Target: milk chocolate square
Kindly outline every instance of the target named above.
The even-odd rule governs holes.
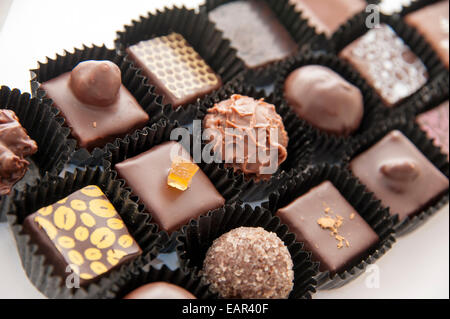
[[[419,10],[409,14],[405,18],[406,23],[416,28],[420,34],[422,34],[438,54],[446,67],[449,68],[449,1],[440,1],[436,3],[426,6]]]
[[[29,234],[32,242],[38,245],[38,251],[46,257],[47,263],[53,266],[55,274],[64,277],[74,273],[80,276],[80,286],[85,286],[123,264],[139,256],[143,252],[129,233],[126,226],[114,207],[98,186],[90,185],[49,206],[42,208],[26,218],[23,225],[25,233]]]
[[[428,137],[434,140],[435,145],[441,149],[443,153],[447,154],[447,157],[449,157],[449,100],[443,103],[437,107],[422,114],[417,117],[417,121],[421,128],[426,132]]]
[[[210,20],[216,23],[218,29],[224,32],[224,37],[230,40],[232,47],[236,48],[238,57],[243,60],[248,68],[254,69],[285,58],[295,53],[298,47],[288,32],[280,22],[275,14],[265,1],[260,1],[250,0],[248,1],[234,1],[221,5],[210,12],[209,15]]]
[[[289,226],[289,230],[297,236],[296,240],[305,244],[305,249],[311,251],[313,260],[320,262],[320,271],[328,271],[332,274],[343,272],[358,263],[379,240],[378,236],[352,206],[345,199],[330,181],[325,181],[277,212],[278,217]]]
[[[152,148],[148,151],[137,156],[114,165],[120,177],[124,179],[134,194],[138,196],[145,206],[148,211],[159,226],[164,230],[171,232],[175,231],[188,222],[211,210],[219,208],[224,205],[225,200],[218,192],[206,175],[200,170],[195,174],[188,189],[184,191],[179,190],[168,185],[168,176],[172,163],[171,154],[177,154],[185,159],[192,161],[189,155],[180,144],[173,142],[168,142]]]
[[[422,211],[441,194],[448,190],[449,184],[448,178],[433,165],[408,138],[399,131],[394,130],[369,149],[353,159],[350,164],[351,171],[375,194],[385,207],[390,207],[391,213],[399,215],[400,221]]]
[[[324,33],[329,37],[343,24],[349,19],[358,13],[362,12],[366,8],[367,4],[365,0],[290,0],[290,3],[294,4],[297,10],[301,12],[303,17],[307,19],[311,25],[320,33]]]
[[[426,84],[428,78],[428,74],[425,66],[422,62],[398,36],[390,26],[383,24],[378,28],[372,29],[346,47],[340,52],[339,56],[350,63],[366,80],[375,90],[380,96],[386,106],[391,107],[395,106],[400,102],[413,94]]]
[[[220,88],[223,85],[221,79],[183,37],[183,36],[177,33],[171,33],[170,35],[154,38],[146,41],[142,41],[135,45],[131,46],[126,50],[130,57],[144,73],[148,78],[151,84],[156,87],[156,92],[165,98],[165,103],[170,103],[174,108],[195,102],[198,99]]]

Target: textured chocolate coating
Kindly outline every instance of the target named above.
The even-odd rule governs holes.
[[[436,108],[422,114],[417,117],[417,121],[422,129],[426,132],[429,138],[433,139],[436,146],[441,148],[444,153],[449,157],[449,102],[448,100]]]
[[[115,167],[120,177],[124,179],[135,195],[137,195],[146,207],[147,211],[151,214],[155,222],[165,231],[172,232],[177,230],[191,219],[194,219],[211,210],[216,209],[224,205],[225,199],[220,195],[206,175],[200,170],[195,174],[191,181],[189,188],[184,191],[171,187],[167,184],[167,179],[172,162],[171,157],[171,152],[178,154],[184,158],[192,161],[189,155],[180,144],[173,142],[167,142],[153,148],[146,152],[115,165]]]
[[[149,299],[147,300],[156,299],[198,299],[188,291],[178,286],[169,283],[163,282],[155,282],[148,284],[144,285],[133,291],[124,297],[124,299]]]
[[[418,91],[428,81],[428,74],[425,65],[396,34],[392,28],[386,24],[382,24],[380,28],[372,29],[364,35],[350,44],[341,51],[339,56],[354,66],[381,97],[385,105],[389,107],[393,107],[406,98]]]
[[[366,8],[367,4],[364,0],[290,0],[290,2],[296,6],[296,10],[300,11],[303,17],[307,18],[311,26],[316,28],[319,33],[323,32],[329,37],[344,23],[353,16],[362,11]]]
[[[126,50],[130,57],[143,71],[150,81],[156,88],[156,92],[164,97],[166,103],[170,103],[174,108],[194,102],[199,98],[218,89],[223,85],[221,79],[181,35],[176,33],[171,33],[170,35],[159,37],[144,41],[130,47]]]
[[[220,155],[225,162],[227,166],[232,167],[238,172],[242,172],[248,176],[257,179],[263,179],[270,178],[271,174],[262,174],[262,168],[270,166],[269,160],[258,156],[258,152],[268,153],[271,149],[275,155],[277,155],[278,166],[282,164],[287,158],[287,147],[289,139],[281,117],[277,113],[274,105],[267,103],[262,100],[256,100],[250,97],[238,95],[232,95],[230,99],[220,102],[210,109],[204,119],[203,124],[204,129],[209,129],[213,135],[210,142],[214,143],[214,152]]]
[[[282,220],[297,237],[297,241],[305,243],[305,249],[311,251],[313,260],[320,262],[320,271],[328,271],[332,274],[341,273],[360,261],[379,240],[378,236],[340,193],[331,182],[325,181],[277,212],[277,216]],[[324,227],[329,220],[333,222],[329,228]]]
[[[26,218],[23,224],[24,232],[30,235],[32,242],[38,245],[38,252],[46,256],[46,262],[54,267],[54,274],[64,278],[73,273],[79,274],[80,286],[85,286],[92,282],[97,280],[113,269],[139,256],[142,252],[139,246],[131,236],[118,213],[101,190],[96,186],[90,185],[51,205],[43,208]]]
[[[412,142],[399,131],[393,131],[369,149],[358,156],[351,161],[350,167],[354,174],[381,200],[383,205],[390,208],[392,214],[399,214],[401,220],[420,212],[437,197],[448,189],[449,183],[448,178],[437,169],[416,147]]]
[[[260,228],[241,227],[233,230],[216,239],[207,252],[203,267],[203,274],[206,281],[211,284],[211,289],[219,293],[223,298],[244,299],[287,299],[294,286],[293,262],[287,248],[277,235]]]
[[[224,34],[225,38],[230,39],[232,47],[236,48],[238,57],[242,59],[248,68],[254,69],[285,58],[295,53],[298,47],[288,32],[280,22],[269,6],[263,1],[248,0],[250,1],[234,1],[220,6],[210,12],[209,17]]]
[[[121,84],[121,71],[117,65],[109,61],[87,61],[77,65],[71,72],[70,83],[70,87],[77,98],[84,103],[97,106],[106,106],[110,105],[116,101],[118,96]]]
[[[380,2],[378,5],[380,9],[380,12],[387,15],[392,15],[396,13],[400,13],[403,9],[404,7],[408,7],[415,2],[419,1],[417,0],[380,0]]]
[[[14,112],[10,110],[2,110],[0,112],[0,195],[4,195],[9,193],[13,185],[23,177],[27,170],[29,163],[25,158],[32,155],[38,151],[37,143],[28,136],[26,131],[21,125],[18,118]]]
[[[120,85],[118,93],[114,91],[117,84],[117,69],[110,66],[110,62],[100,61],[86,61],[81,63],[72,72],[65,73],[42,84],[41,89],[45,90],[48,97],[52,99],[71,129],[72,135],[78,142],[79,146],[91,150],[96,147],[101,147],[117,138],[133,132],[137,129],[144,127],[150,117],[141,107],[136,100],[124,86]],[[87,94],[83,100],[97,103],[94,105],[84,102],[78,98],[83,92]],[[110,105],[105,105],[109,99],[107,93],[117,95],[109,97],[114,101]],[[88,85],[93,78],[96,85]],[[100,78],[103,74],[107,79]],[[101,70],[107,66],[107,71]]]
[[[364,114],[364,101],[361,91],[355,86],[348,82],[339,75],[330,69],[319,65],[311,65],[299,68],[290,74],[286,80],[284,90],[284,94],[286,99],[298,116],[318,128],[332,134],[348,136],[359,128]]]
[[[405,17],[405,21],[410,25],[416,28],[427,40],[438,54],[446,67],[449,68],[449,1],[440,1],[436,3],[429,5],[419,10],[409,14]]]

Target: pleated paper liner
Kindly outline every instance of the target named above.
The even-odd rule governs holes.
[[[233,94],[237,94],[251,97],[257,99],[264,99],[265,102],[275,105],[277,113],[281,116],[286,131],[289,137],[289,143],[287,149],[288,154],[286,162],[282,163],[276,173],[268,180],[256,181],[253,177],[248,177],[239,172],[234,172],[233,168],[225,168],[223,162],[220,166],[229,171],[229,175],[234,175],[234,178],[240,182],[242,191],[241,198],[244,202],[251,202],[261,200],[281,183],[291,178],[300,170],[309,165],[312,152],[314,131],[309,124],[298,118],[287,105],[285,101],[278,98],[274,95],[266,96],[264,92],[256,89],[253,87],[236,81],[229,84],[198,102],[198,119],[203,121],[208,109],[213,107],[217,103],[229,99]],[[202,150],[207,144],[206,142],[202,142]]]
[[[241,227],[261,227],[270,232],[276,233],[287,247],[291,255],[294,265],[294,287],[289,297],[292,299],[309,299],[315,291],[316,282],[313,277],[317,275],[318,268],[318,264],[311,261],[310,253],[303,251],[303,244],[295,242],[295,235],[288,232],[288,226],[281,224],[279,217],[273,217],[270,212],[259,207],[254,210],[249,205],[241,206],[236,203],[209,213],[207,216],[203,216],[184,227],[181,234],[178,238],[177,252],[180,260],[181,268],[200,276],[207,251],[215,239],[232,230]]]
[[[16,191],[2,203],[0,208],[2,212],[7,212],[8,221],[13,233],[24,270],[34,286],[46,296],[50,298],[104,298],[104,289],[110,286],[113,279],[123,275],[133,266],[133,261],[113,270],[98,281],[79,289],[67,288],[62,277],[53,274],[54,267],[46,262],[46,256],[37,252],[38,246],[30,240],[30,236],[23,232],[23,223],[26,217],[40,209],[56,202],[82,188],[89,185],[96,185],[101,188],[120,215],[132,236],[144,252],[141,258],[151,260],[167,241],[167,237],[157,231],[156,225],[150,223],[150,217],[141,211],[136,203],[130,199],[130,193],[121,187],[120,181],[115,180],[111,174],[100,169],[77,169],[74,174],[66,173],[64,178],[58,177],[50,177],[33,186],[29,186],[23,191]]]
[[[408,25],[396,16],[387,16],[380,14],[380,24],[388,24],[412,51],[424,64],[428,72],[429,79],[425,86],[429,85],[433,80],[441,74],[448,72],[446,68],[441,61],[437,54],[423,37],[413,28]],[[337,31],[336,31],[331,40],[334,51],[337,54],[348,45],[363,35],[370,30],[366,24],[367,20],[372,21],[369,16],[371,13],[362,12],[351,19]],[[388,108],[388,114],[394,109],[403,104],[408,103],[413,100],[420,94],[420,90],[399,102],[397,106],[393,108]]]
[[[264,0],[270,7],[277,17],[279,21],[285,28],[298,46],[298,50],[306,49],[321,50],[328,50],[330,49],[325,35],[317,32],[315,28],[309,25],[308,20],[302,16],[302,14],[295,10],[295,5],[292,5],[289,0]],[[259,86],[267,84],[276,76],[278,65],[281,61],[276,61],[260,68],[252,69],[247,69],[246,79],[248,83]],[[200,12],[206,15],[211,11],[224,4],[232,2],[237,0],[206,0],[204,4],[200,6]]]
[[[75,147],[75,141],[68,138],[69,133],[69,129],[62,126],[63,120],[56,115],[53,108],[47,103],[42,103],[33,97],[32,99],[28,93],[23,94],[17,89],[12,90],[5,86],[0,87],[0,109],[8,109],[14,111],[18,117],[21,124],[26,130],[31,139],[37,143],[38,149],[37,153],[27,159],[30,163],[29,169],[23,179],[14,186],[14,189],[22,189],[28,184],[34,184],[48,173],[53,175],[58,173],[62,170],[70,155]],[[0,213],[0,222],[5,222],[7,218],[5,214]],[[5,197],[1,196],[0,201]]]
[[[121,71],[122,83],[133,96],[148,115],[150,119],[147,126],[157,122],[161,119],[166,118],[165,113],[171,113],[171,107],[162,105],[162,97],[154,93],[155,88],[148,84],[147,78],[142,75],[139,69],[134,66],[132,62],[128,60],[123,56],[118,55],[114,50],[107,49],[105,46],[99,47],[95,45],[91,47],[83,46],[83,49],[76,49],[72,52],[65,51],[64,55],[57,55],[56,59],[47,58],[47,62],[43,63],[39,62],[39,68],[31,71],[31,85],[33,96],[37,97],[41,100],[49,100],[45,91],[40,88],[41,84],[72,70],[81,62],[91,60],[108,60],[118,65]]]
[[[116,299],[122,299],[131,292],[147,284],[158,282],[164,282],[172,284],[185,289],[195,296],[198,299],[210,299],[217,298],[217,295],[210,291],[209,286],[203,282],[201,277],[195,275],[181,269],[171,270],[166,266],[158,267],[150,263],[143,263],[124,274],[121,278],[115,281],[113,286],[109,290],[106,295]]]
[[[179,127],[177,123],[172,123],[162,120],[158,123],[155,123],[152,127],[148,127],[137,131],[133,134],[121,139],[117,139],[113,144],[109,144],[104,148],[102,161],[103,165],[107,171],[112,171],[114,176],[119,176],[115,169],[115,164],[143,153],[158,145],[171,141],[171,132],[175,129]],[[233,176],[230,176],[229,171],[220,168],[218,164],[207,166],[200,163],[198,165],[208,177],[218,191],[225,199],[227,203],[232,203],[237,199],[241,191],[241,186],[235,181]],[[132,195],[132,199],[139,204],[142,211],[145,211],[151,221],[151,211],[147,211],[144,205],[138,196]],[[171,239],[164,248],[164,251],[169,251],[173,245],[173,241],[177,235],[177,232],[173,232],[170,237]],[[120,179],[125,188],[133,195],[132,187],[126,184],[124,180]],[[192,140],[192,136],[190,136],[190,143]],[[182,141],[178,141],[182,144]]]
[[[316,276],[318,284],[318,289],[322,290],[338,288],[343,286],[355,279],[364,272],[368,265],[373,264],[387,252],[395,242],[393,234],[395,218],[390,216],[389,209],[382,207],[380,201],[376,200],[373,196],[350,172],[335,165],[322,164],[308,170],[294,178],[276,192],[271,195],[268,202],[263,203],[263,206],[275,215],[278,210],[288,205],[312,189],[325,181],[329,181],[338,189],[341,194],[354,208],[359,214],[377,234],[381,240],[374,246],[370,248],[362,259],[349,265],[347,269],[343,272],[331,275],[329,271],[321,272]]]
[[[124,26],[124,30],[117,32],[117,38],[115,41],[117,51],[121,54],[126,55],[126,48],[140,42],[158,37],[167,35],[173,32],[181,34],[186,40],[222,80],[224,84],[233,79],[244,71],[244,64],[236,55],[236,51],[230,47],[229,41],[223,39],[222,33],[215,29],[213,24],[203,15],[199,15],[193,10],[175,7],[172,9],[165,8],[163,11],[159,11],[155,14],[149,13],[143,18],[142,15],[138,21],[133,20],[131,24]],[[170,118],[170,113],[165,115]],[[185,123],[189,122],[188,118]]]
[[[361,124],[358,130],[350,135],[350,137],[359,135],[368,130],[374,123],[382,118],[382,113],[386,110],[382,106],[379,97],[360,75],[345,62],[341,60],[335,55],[331,53],[315,52],[310,51],[296,56],[286,61],[279,67],[275,84],[275,94],[282,99],[284,96],[284,91],[285,81],[292,72],[301,67],[311,65],[318,65],[326,67],[334,71],[347,81],[358,88],[362,93],[364,100],[364,116]]]
[[[348,153],[351,160],[371,147],[393,130],[399,130],[425,155],[428,160],[448,178],[449,176],[449,163],[447,159],[447,155],[441,153],[441,150],[437,147],[434,144],[418,126],[412,118],[403,114],[398,115],[379,123],[377,127],[363,136],[352,144],[348,146]],[[439,195],[432,201],[420,212],[414,216],[408,217],[403,221],[397,222],[395,226],[396,236],[401,236],[411,232],[426,222],[432,216],[442,208],[449,200],[448,188],[446,191]]]

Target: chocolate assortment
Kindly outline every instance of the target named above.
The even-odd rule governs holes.
[[[26,274],[37,288],[50,298],[193,299],[287,299],[310,298],[317,289],[336,289],[352,281],[391,249],[397,237],[412,232],[448,202],[449,177],[448,100],[448,1],[379,2],[381,24],[373,28],[366,24],[369,13],[364,0],[207,0],[198,11],[178,7],[142,17],[118,32],[114,50],[95,46],[78,49],[42,63],[32,72],[31,87],[34,98],[2,87],[0,93],[0,219],[7,215]],[[179,268],[171,271],[164,259],[162,268],[155,266],[166,253],[177,255]],[[66,283],[74,277],[81,287],[73,288]]]

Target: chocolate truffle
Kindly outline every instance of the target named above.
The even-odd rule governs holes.
[[[174,299],[198,299],[188,291],[178,286],[169,283],[163,282],[155,282],[143,286],[133,291],[123,298],[126,299]]]
[[[416,28],[420,34],[424,36],[438,54],[446,67],[449,68],[449,1],[441,1],[427,6],[419,10],[409,14],[405,17],[405,21],[410,25]]]
[[[159,37],[144,41],[130,47],[126,50],[130,57],[144,73],[148,78],[150,83],[156,87],[156,92],[164,97],[164,102],[172,104],[173,108],[195,102],[197,98],[199,98],[221,87],[222,83],[221,79],[181,35],[176,33],[171,33],[170,35]]]
[[[318,33],[324,33],[329,37],[344,23],[349,19],[358,13],[362,12],[366,8],[367,4],[365,0],[290,0],[290,3],[294,4],[296,9],[302,13],[302,16],[308,20],[312,27],[315,27]]]
[[[415,2],[419,1],[417,0],[380,0],[379,4],[378,4],[380,11],[381,12],[386,15],[392,15],[398,13],[402,11],[404,7],[408,7]]]
[[[351,161],[350,167],[354,174],[381,200],[383,205],[390,208],[392,214],[398,214],[401,220],[420,212],[443,192],[448,191],[449,182],[447,177],[436,168],[416,147],[410,140],[399,131],[392,131],[380,141],[366,151],[359,155]]]
[[[10,110],[2,110],[0,112],[0,195],[5,195],[9,193],[14,184],[20,180],[25,174],[30,163],[24,158],[32,155],[38,151],[37,143],[28,136],[26,131],[21,125],[18,118],[14,112]]]
[[[286,80],[284,90],[284,94],[286,99],[297,115],[319,129],[332,134],[348,136],[359,128],[364,114],[364,101],[361,91],[355,86],[348,82],[339,75],[330,69],[319,65],[311,65],[299,68],[290,74]]]
[[[447,158],[449,155],[449,102],[448,100],[439,106],[418,116],[417,121],[420,126],[427,134],[430,139],[433,139],[436,146],[441,148],[443,153],[447,154]]]
[[[30,235],[32,243],[38,244],[38,252],[46,257],[46,262],[53,266],[55,275],[66,277],[74,273],[80,276],[80,286],[85,286],[123,264],[139,256],[143,252],[129,233],[124,223],[114,207],[98,186],[90,185],[49,206],[42,208],[26,218],[23,224],[24,232]]]
[[[90,150],[96,147],[102,147],[107,143],[143,127],[148,122],[149,117],[130,93],[121,83],[121,71],[115,64],[109,61],[85,61],[78,64],[72,71],[63,74],[42,84],[41,89],[45,90],[48,97],[52,99],[56,106],[61,112],[72,132],[72,136],[77,140],[80,147]]]
[[[211,285],[211,289],[220,294],[223,298],[242,299],[287,299],[294,286],[293,262],[287,248],[277,235],[262,228],[240,227],[229,232],[214,241],[207,253],[203,266],[203,274],[206,281]]]
[[[328,271],[332,274],[343,272],[358,263],[379,240],[378,236],[352,206],[345,199],[330,181],[325,181],[277,212],[277,216],[282,220],[297,237],[297,241],[305,243],[305,249],[311,251],[313,260],[320,262],[320,272]]]
[[[124,161],[115,165],[115,168],[119,175],[139,198],[153,218],[156,223],[165,231],[172,232],[177,230],[192,219],[194,219],[207,212],[222,207],[226,201],[218,192],[206,175],[200,169],[193,177],[188,188],[183,191],[168,185],[168,177],[172,162],[172,154],[177,154],[188,161],[193,161],[182,145],[175,142],[167,142],[158,146],[152,148],[148,151],[137,156]]]
[[[225,162],[228,167],[232,167],[238,172],[242,172],[247,176],[257,180],[269,178],[287,158],[287,147],[289,139],[281,117],[277,113],[274,105],[249,97],[238,95],[232,95],[230,99],[220,102],[210,109],[203,122],[205,134],[209,136],[215,153]]]
[[[247,1],[235,1],[221,5],[210,12],[209,17],[224,34],[225,38],[230,39],[232,47],[236,48],[238,57],[242,59],[248,68],[252,69],[262,67],[270,63],[281,60],[295,53],[298,47],[288,32],[279,21],[276,15],[265,1],[260,1],[251,0]]]
[[[381,97],[385,105],[389,107],[395,106],[400,102],[413,94],[421,88],[427,82],[428,78],[426,67],[422,62],[396,34],[390,26],[383,24],[378,28],[372,29],[364,35],[350,44],[342,50],[339,56],[356,68]]]

